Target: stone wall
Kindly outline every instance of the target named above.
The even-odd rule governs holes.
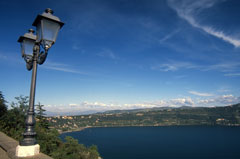
[[[0,133],[0,159],[52,159],[52,158],[42,153],[39,154],[31,157],[20,158],[15,156],[16,150],[16,148],[19,143],[18,141],[14,140],[14,139],[9,137],[5,134],[1,132]]]

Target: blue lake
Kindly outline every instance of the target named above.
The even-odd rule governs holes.
[[[107,128],[91,128],[76,132],[65,133],[60,136],[62,139],[66,136],[71,136],[78,140],[82,144],[89,146],[93,144],[97,145],[100,153],[103,159],[176,159],[240,159],[240,127],[214,127],[192,126],[180,126],[178,127],[129,127]]]

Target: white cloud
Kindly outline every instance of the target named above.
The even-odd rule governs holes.
[[[18,52],[9,52],[1,51],[0,49],[0,60],[7,61],[9,63],[20,64],[22,64],[20,65],[25,64],[25,62],[22,58],[21,56],[21,52],[20,51]]]
[[[168,103],[170,106],[193,106],[194,105],[194,101],[189,97],[187,98],[179,98],[170,100]]]
[[[195,91],[189,91],[189,93],[195,95],[203,97],[213,96],[213,94],[207,93],[203,93]]]
[[[191,25],[196,28],[198,28],[202,30],[211,35],[221,39],[235,46],[236,47],[240,47],[240,40],[233,37],[229,35],[227,35],[222,31],[218,31],[213,28],[209,26],[205,26],[198,23],[196,19],[197,16],[196,15],[203,10],[209,8],[213,6],[220,1],[216,0],[200,0],[196,1],[190,0],[168,0],[168,3],[170,7],[176,11],[179,17],[185,20]]]
[[[204,71],[217,70],[223,72],[230,72],[235,71],[239,69],[240,63],[238,62],[230,61],[232,62],[225,63],[227,62],[224,63],[220,63],[212,65],[207,66],[203,66],[200,68]]]
[[[114,52],[110,49],[105,49],[107,48],[103,49],[100,53],[96,54],[101,57],[104,57],[109,58],[114,60],[118,58],[117,57]]]
[[[153,71],[154,70],[165,72],[172,71],[177,71],[183,69],[193,69],[201,71],[211,71],[213,70],[226,73],[224,76],[240,76],[240,73],[233,73],[231,72],[236,72],[240,67],[240,63],[238,62],[233,61],[229,62],[224,62],[215,64],[207,65],[200,65],[189,62],[181,61],[169,60],[169,62],[162,63],[153,65],[150,67]]]
[[[133,109],[134,108],[138,109],[143,108],[149,108],[156,107],[156,104],[152,103],[138,103],[134,104],[124,104],[123,107],[126,108]]]
[[[70,102],[69,106],[77,106],[79,104],[71,103]]]
[[[180,69],[191,69],[199,67],[189,62],[172,61],[169,62],[169,63],[165,63],[154,65],[150,68],[153,70],[157,70],[165,72],[172,71],[176,71]]]
[[[175,30],[170,33],[166,35],[161,39],[160,38],[159,42],[162,43],[171,38],[181,30],[177,29]]]
[[[194,104],[191,98],[179,98],[177,99],[173,99],[168,101],[162,100],[154,102],[147,102],[128,104],[111,103],[95,102],[89,102],[87,101],[79,103],[80,104],[74,103],[68,104],[67,106],[61,105],[48,105],[46,108],[46,110],[50,112],[54,112],[56,114],[81,114],[85,112],[101,112],[109,110],[117,110],[136,109],[140,109],[158,107],[169,106],[173,107],[177,107],[185,105],[189,106],[193,106]]]
[[[204,100],[199,100],[197,103],[200,105],[205,105],[212,104],[216,102],[215,99],[202,99]]]
[[[210,27],[202,26],[199,27],[204,30],[206,32],[225,41],[235,46],[236,47],[240,47],[240,40],[238,39],[234,39],[233,37],[226,35],[221,31],[217,31]]]
[[[216,91],[222,93],[231,92],[230,88],[225,86],[223,86]]]
[[[117,110],[136,109],[140,109],[158,107],[171,107],[192,106],[202,106],[206,107],[213,106],[224,106],[233,104],[240,103],[240,97],[237,97],[231,94],[226,94],[224,95],[211,97],[203,99],[193,99],[189,97],[180,98],[176,98],[167,100],[162,100],[150,102],[148,102],[130,103],[132,104],[126,103],[125,104],[115,103],[93,102],[89,102],[87,101],[79,103],[72,103],[65,106],[63,105],[47,105],[46,110],[52,112],[56,114],[77,114],[92,113],[101,112],[109,110]],[[200,97],[203,98],[204,96]]]
[[[77,74],[87,75],[87,73],[83,72],[73,69],[68,65],[59,63],[47,62],[46,64],[41,67],[43,68],[53,70],[64,72],[72,73]]]
[[[235,77],[236,76],[240,76],[240,73],[227,73],[229,74],[224,74],[224,76]]]
[[[79,45],[75,44],[73,44],[72,49],[75,50],[79,50],[80,49]]]
[[[106,107],[107,105],[107,104],[100,102],[88,102],[86,101],[81,104],[88,107]]]
[[[229,95],[223,95],[216,99],[217,102],[220,103],[227,104],[238,103],[239,102],[239,98],[236,97],[231,94],[227,94]]]
[[[171,71],[175,71],[179,69],[180,68],[175,65],[169,64],[164,63],[166,64],[161,64],[155,65],[150,68],[153,70],[157,70],[165,72]]]
[[[2,59],[7,60],[7,56],[6,56],[2,54],[0,54],[0,59]]]
[[[235,97],[235,96],[231,94],[226,94],[228,95],[223,95],[213,98],[198,100],[196,103],[196,104],[202,106],[200,105],[205,106],[209,106],[210,103],[212,106],[223,105],[228,105],[235,104],[240,102],[240,98],[239,97]]]

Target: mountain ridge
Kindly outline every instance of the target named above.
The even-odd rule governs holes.
[[[225,126],[240,126],[240,103],[228,106],[204,107],[190,107],[186,106],[175,108],[177,107],[167,107],[146,109],[128,110],[120,110],[108,111],[100,113],[86,115],[68,116],[47,117],[47,119],[53,127],[61,131],[72,131],[81,129],[85,127],[108,127],[131,126],[172,126],[195,125],[203,125],[214,126],[218,125]]]

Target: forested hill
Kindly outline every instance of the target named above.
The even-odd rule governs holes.
[[[176,107],[178,108],[174,107],[156,107],[150,108],[138,109],[134,109],[118,110],[114,110],[106,111],[102,113],[96,113],[99,114],[109,114],[124,113],[132,113],[136,112],[134,113],[142,112],[157,111],[163,110],[176,109],[190,109],[194,107],[187,106],[183,106],[181,107]]]
[[[47,120],[50,121],[51,125],[61,131],[70,131],[79,130],[84,127],[107,127],[130,126],[169,126],[192,125],[209,125],[240,126],[240,103],[234,105],[222,107],[186,107],[186,106],[178,108],[167,107],[161,108],[144,109],[132,110],[125,110],[107,111],[107,112],[88,115],[70,116],[66,116],[48,117]]]

